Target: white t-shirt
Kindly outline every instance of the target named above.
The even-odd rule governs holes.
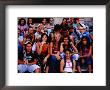
[[[37,32],[33,35],[35,35],[35,39],[40,39],[41,37],[41,35]]]
[[[35,41],[32,47],[32,50],[33,52],[36,51],[36,43]]]
[[[64,67],[64,72],[72,72],[73,71],[72,68],[72,62],[70,61],[71,62],[66,62],[65,69]]]

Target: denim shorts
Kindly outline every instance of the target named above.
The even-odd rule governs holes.
[[[31,73],[32,73],[36,70],[34,69],[41,68],[39,66],[35,64],[32,65],[20,64],[18,66],[18,71],[21,73],[23,73],[27,71]]]
[[[93,63],[93,61],[91,57],[86,57],[88,58],[84,58],[86,66],[87,65],[92,65]],[[75,62],[77,62],[77,66],[81,66],[81,60],[80,59]]]

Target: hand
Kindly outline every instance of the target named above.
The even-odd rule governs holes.
[[[44,33],[44,30],[41,30],[42,33]]]
[[[70,39],[73,40],[73,36],[71,35],[70,34]]]
[[[51,44],[48,46],[52,47],[53,45],[53,43],[49,43]]]
[[[62,58],[60,56],[56,54],[55,57],[56,55],[57,60],[60,60]]]
[[[24,64],[28,64],[28,63],[25,59]]]
[[[83,58],[83,56],[79,56],[79,58]]]
[[[38,44],[36,45],[41,46],[41,43],[39,42],[36,43]]]
[[[41,45],[42,46],[47,42],[42,42]]]
[[[83,65],[85,61],[83,60],[85,59],[82,59],[82,63]]]
[[[75,46],[73,42],[70,42],[71,45]]]
[[[65,43],[63,42],[60,44],[63,45]]]

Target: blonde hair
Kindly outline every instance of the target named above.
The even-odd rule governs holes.
[[[60,32],[55,32],[54,35],[54,37],[58,35],[61,37],[61,36]]]

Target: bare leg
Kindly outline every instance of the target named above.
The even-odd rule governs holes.
[[[38,69],[35,69],[35,73],[40,73],[40,68],[36,68]]]
[[[48,73],[49,67],[48,65],[46,68],[46,73]]]
[[[81,73],[81,69],[80,66],[77,66],[78,72]]]
[[[92,73],[92,66],[90,65],[88,65],[88,69],[89,73]]]

